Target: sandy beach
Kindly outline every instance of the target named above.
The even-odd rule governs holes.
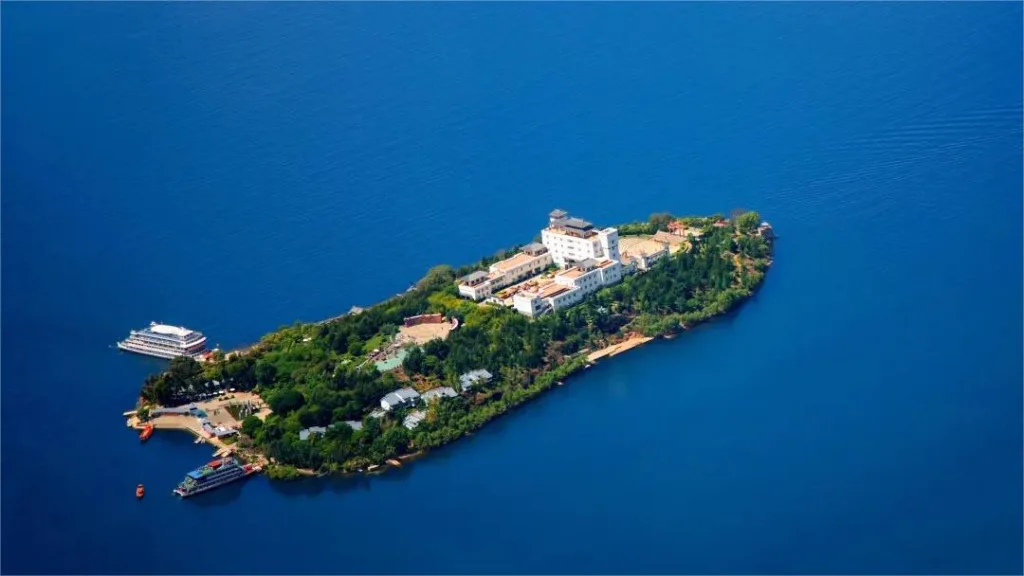
[[[651,337],[634,335],[621,342],[601,349],[593,352],[588,355],[588,361],[593,362],[601,358],[614,356],[621,353],[645,344],[654,339]]]

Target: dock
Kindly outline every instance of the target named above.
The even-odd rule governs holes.
[[[254,466],[253,471],[258,472],[264,469],[268,462],[264,456],[239,444],[229,443],[230,439],[219,437],[217,432],[224,433],[224,428],[238,430],[240,423],[227,408],[233,404],[245,404],[263,406],[262,399],[256,394],[249,392],[237,392],[228,397],[220,397],[210,400],[190,404],[177,410],[154,406],[150,411],[150,418],[144,422],[140,420],[137,410],[126,412],[128,427],[142,430],[151,425],[157,434],[167,430],[185,431],[193,435],[195,443],[208,446],[213,453],[214,458],[235,457]],[[270,414],[269,408],[262,408],[255,416],[263,418]]]

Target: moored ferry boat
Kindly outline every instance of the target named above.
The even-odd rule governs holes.
[[[184,498],[213,489],[246,477],[260,470],[260,468],[251,464],[243,464],[231,456],[214,460],[188,473],[185,478],[173,492]]]
[[[133,330],[127,339],[117,343],[117,347],[122,350],[168,359],[183,356],[197,357],[202,354],[206,347],[207,338],[200,332],[181,327],[172,326],[151,322],[149,327],[141,330]]]

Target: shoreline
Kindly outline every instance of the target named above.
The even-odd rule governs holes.
[[[292,467],[299,477],[289,479],[294,480],[306,478],[319,478],[325,476],[333,476],[345,478],[378,476],[392,469],[402,468],[404,464],[429,456],[432,450],[427,448],[421,449],[389,459],[381,464],[372,465],[362,470],[353,472],[321,472],[308,468]],[[215,455],[237,452],[236,444],[227,444],[217,438],[207,438],[202,432],[197,422],[190,422],[195,417],[167,415],[161,415],[147,422],[158,429],[186,431],[216,447]],[[659,338],[674,339],[677,334],[654,337],[633,334],[620,342],[606,346],[587,355],[587,368],[594,365],[600,360],[612,357],[643,346]],[[135,409],[124,413],[129,419],[129,424],[133,429],[140,430],[145,426],[138,418]],[[269,466],[288,466],[271,462],[264,454],[256,452],[256,460],[263,464],[264,470]],[[681,331],[687,329],[680,326]]]
[[[216,448],[215,455],[224,452],[231,453],[237,451],[235,444],[228,444],[216,437],[210,438],[203,433],[195,417],[180,415],[160,415],[144,423],[140,421],[135,410],[123,413],[129,417],[128,425],[136,430],[141,430],[148,424],[153,425],[154,429],[175,430],[187,432]],[[379,465],[372,465],[361,471],[353,472],[321,472],[308,468],[293,467],[300,478],[318,478],[322,476],[336,476],[347,477],[380,475],[391,469],[400,468],[405,464],[426,457],[431,453],[431,449],[419,449],[414,452],[392,458]],[[589,353],[587,357],[588,367],[599,360],[612,357],[642,346],[657,338],[633,334],[624,340]],[[264,461],[264,465],[281,465],[272,463],[259,453],[258,459]]]
[[[674,340],[682,334],[693,329],[695,325],[680,324],[677,331],[672,332],[652,337],[634,333],[621,341],[588,353],[585,368],[589,368],[597,364],[601,360],[613,357],[643,346],[655,340]],[[318,474],[309,469],[301,469],[306,473],[300,472],[304,476],[336,475],[341,477],[372,476],[380,475],[390,469],[402,467],[393,465],[388,461],[378,465],[373,465],[366,469],[358,472],[345,472]],[[429,456],[432,450],[424,448],[408,454],[398,456],[397,460],[403,463],[420,459]],[[712,322],[717,318],[734,313],[735,309],[720,313],[697,323],[698,326]],[[739,304],[741,305],[754,296],[763,284],[763,280],[755,286],[751,295]],[[559,381],[556,386],[561,386],[563,382]],[[471,432],[466,436],[472,436],[475,432]],[[436,448],[444,448],[443,445]]]
[[[421,459],[430,455],[433,450],[425,448],[390,459],[379,465],[373,465],[360,472],[343,472],[334,474],[328,473],[324,475],[335,475],[343,477],[368,476],[378,476],[392,469],[401,468],[406,463]],[[588,354],[586,368],[595,365],[599,360],[615,356],[643,346],[659,338],[646,336],[634,334],[622,341],[605,347]],[[297,469],[303,477],[317,477],[322,475],[310,469]],[[669,340],[677,335],[673,334],[661,337]],[[512,409],[502,415],[512,413]],[[475,434],[471,432],[467,436]],[[444,448],[444,445],[436,448]]]
[[[312,469],[293,467],[301,478],[318,478],[324,476],[335,476],[345,478],[378,476],[392,469],[402,468],[404,464],[427,457],[434,451],[428,448],[421,448],[414,452],[391,458],[380,464],[372,465],[360,471],[350,472],[330,472],[322,473]],[[624,340],[615,344],[610,345],[588,354],[586,368],[596,365],[597,361],[606,358],[610,358],[640,347],[660,338],[669,339],[675,338],[676,334],[654,337],[633,334]],[[466,436],[473,436],[473,431]],[[445,444],[436,448],[444,448]],[[513,412],[510,410],[502,415]]]
[[[375,476],[383,473],[390,469],[397,468],[401,468],[407,463],[421,458],[429,454],[429,449],[419,449],[417,451],[388,459],[385,463],[377,465],[372,465],[360,472],[321,472],[308,468],[295,468],[296,472],[301,476],[306,477],[312,477],[333,476],[345,478],[350,478],[360,476]]]

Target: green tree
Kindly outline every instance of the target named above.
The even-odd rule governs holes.
[[[326,436],[327,439],[341,443],[346,443],[350,441],[354,435],[354,431],[352,427],[346,423],[339,423],[329,427]]]
[[[669,225],[674,219],[673,215],[666,213],[654,213],[649,218],[648,222],[654,231],[661,230],[667,230]]]
[[[407,354],[403,361],[403,368],[410,373],[423,373],[424,369],[425,353],[420,347],[414,347]]]
[[[748,234],[755,231],[760,222],[760,217],[758,213],[753,211],[748,211],[739,216],[736,220],[737,228],[742,232]]]
[[[357,334],[352,334],[348,336],[346,343],[346,349],[351,356],[361,356],[365,343],[361,340]]]
[[[277,390],[269,394],[266,400],[272,411],[283,416],[302,407],[305,402],[305,398],[299,391],[292,389],[284,389],[282,390]]]
[[[263,421],[259,418],[255,416],[248,416],[243,420],[241,428],[244,434],[250,437],[255,438],[257,434],[263,425]]]
[[[362,432],[363,432],[362,436],[369,440],[371,440],[380,434],[381,430],[380,418],[368,417],[363,420],[364,426]]]
[[[186,356],[180,356],[172,359],[168,370],[169,376],[175,381],[192,383],[196,382],[202,377],[203,373],[202,365],[193,358]]]
[[[255,375],[257,383],[262,386],[267,386],[273,383],[277,375],[277,366],[268,360],[259,360],[255,366]]]
[[[404,426],[393,426],[386,431],[382,437],[385,450],[384,451],[386,457],[402,453],[408,445],[410,439],[408,431]]]
[[[268,467],[267,472],[269,478],[279,480],[292,480],[297,479],[301,476],[297,469],[293,466],[287,465],[273,465]]]

